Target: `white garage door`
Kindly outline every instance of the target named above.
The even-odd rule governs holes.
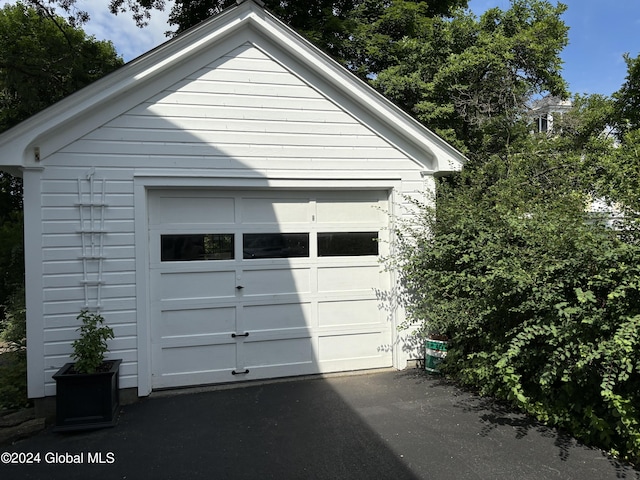
[[[387,313],[381,309],[376,293],[389,290],[389,274],[382,272],[378,257],[387,251],[388,197],[387,192],[369,191],[305,192],[283,191],[275,192],[253,191],[241,192],[164,190],[149,192],[150,264],[153,388],[160,388],[382,367],[392,365],[391,328]]]

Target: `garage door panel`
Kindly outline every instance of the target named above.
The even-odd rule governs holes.
[[[259,366],[266,367],[279,365],[308,364],[315,363],[311,338],[297,338],[295,339],[286,339],[244,343],[242,350],[242,359],[243,365],[250,369]]]
[[[328,360],[321,362],[318,366],[319,373],[325,373],[351,371],[380,368],[387,368],[391,366],[389,357],[378,357],[349,358],[343,359]]]
[[[306,328],[310,326],[312,321],[311,316],[311,303],[293,303],[291,304],[282,304],[252,305],[243,307],[243,322],[244,329],[249,331],[258,330],[273,330],[297,328]]]
[[[231,224],[235,222],[235,199],[231,197],[183,196],[175,195],[177,196],[164,195],[157,198],[157,203],[150,216],[151,225],[164,224],[199,223],[204,224],[218,224],[227,223]]]
[[[385,213],[380,210],[378,200],[365,200],[355,201],[346,199],[340,200],[319,200],[317,203],[317,222],[320,224],[325,224],[346,223],[351,225],[364,224],[381,224],[384,220]]]
[[[248,224],[275,224],[280,225],[292,223],[308,223],[311,219],[311,213],[309,199],[291,199],[275,200],[271,198],[242,198],[242,222]]]
[[[313,362],[307,362],[267,366],[261,365],[251,366],[247,375],[238,375],[238,380],[248,380],[267,379],[287,377],[305,375],[309,375],[319,373],[317,364],[314,360]]]
[[[200,345],[170,348],[164,348],[162,354],[163,374],[170,374],[170,375],[231,370],[235,369],[237,344],[223,344],[221,345]]]
[[[184,311],[211,308],[209,307],[216,308],[221,307],[225,308],[230,307],[235,307],[237,304],[237,299],[234,297],[222,297],[218,298],[202,298],[190,299],[168,300],[163,300],[158,303],[161,311]]]
[[[196,309],[172,311],[163,311],[161,315],[162,319],[160,331],[162,338],[167,337],[190,336],[197,335],[214,334],[224,332],[234,332],[236,323],[236,307],[219,307],[217,308]]]
[[[235,280],[235,271],[226,271],[210,272],[192,272],[170,273],[162,273],[160,277],[161,286],[160,291],[163,300],[206,298],[217,298],[236,297]]]
[[[215,334],[187,335],[171,337],[163,337],[158,343],[162,349],[167,349],[194,346],[223,345],[224,344],[236,344],[236,340],[233,340],[232,333],[234,332],[222,332]]]
[[[381,359],[391,355],[385,351],[389,345],[389,339],[385,331],[355,334],[347,334],[323,336],[319,337],[318,342],[318,361],[322,362],[339,360],[344,361],[354,359],[381,358]]]
[[[318,319],[319,327],[336,327],[340,326],[345,327],[361,327],[364,325],[378,325],[384,322],[384,316],[381,311],[377,300],[370,299],[368,300],[358,300],[319,302],[318,309]]]
[[[373,293],[373,288],[380,288],[380,267],[376,265],[374,266],[336,267],[322,268],[318,268],[318,292],[366,292]]]
[[[155,389],[183,387],[198,385],[203,385],[236,381],[241,379],[235,378],[230,372],[233,370],[225,369],[220,370],[203,371],[187,373],[165,374],[154,376],[153,383]]]
[[[310,268],[279,268],[281,269],[257,270],[245,270],[242,276],[241,282],[244,288],[242,290],[242,297],[247,298],[262,295],[278,295],[308,293],[310,292]]]
[[[312,338],[313,332],[310,328],[304,327],[295,327],[293,328],[289,328],[269,330],[249,330],[250,336],[245,339],[245,343],[258,342],[269,340],[307,338]]]

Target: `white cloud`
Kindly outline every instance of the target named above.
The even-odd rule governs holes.
[[[109,0],[84,0],[81,7],[89,12],[91,19],[84,27],[87,34],[94,35],[97,39],[110,40],[115,44],[117,52],[122,55],[125,61],[129,61],[153,48],[169,39],[165,34],[166,31],[175,29],[168,24],[168,17],[173,1],[169,2],[164,12],[154,11],[148,26],[141,28],[137,27],[129,12],[112,15],[108,9]]]

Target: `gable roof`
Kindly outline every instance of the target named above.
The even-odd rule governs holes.
[[[217,47],[235,37],[240,37],[242,42],[250,41],[287,67],[352,115],[376,131],[421,166],[426,171],[440,174],[460,170],[466,159],[460,152],[414,119],[264,9],[257,0],[237,0],[238,4],[199,24],[132,61],[114,72],[73,94],[0,135],[0,168],[15,171],[15,167],[38,167],[51,153],[125,111],[131,104],[146,99],[149,90],[173,82],[180,71],[201,55],[215,56]],[[46,151],[40,151],[40,144],[48,144]]]

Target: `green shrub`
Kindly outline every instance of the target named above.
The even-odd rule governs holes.
[[[580,194],[579,164],[562,163],[537,165],[529,159],[505,165],[504,159],[465,173],[453,182],[439,184],[437,208],[413,203],[421,214],[415,223],[398,222],[395,264],[401,275],[408,322],[422,321],[423,331],[446,334],[450,339],[444,372],[486,394],[506,399],[550,425],[562,427],[580,439],[631,459],[640,459],[640,238],[636,224],[629,219],[621,230],[614,230],[585,215],[586,195]],[[544,172],[542,180],[535,172]]]
[[[104,325],[104,318],[98,314],[84,310],[78,315],[77,319],[82,320],[82,326],[78,329],[80,333],[80,338],[76,339],[72,344],[74,351],[72,357],[75,361],[75,370],[80,373],[95,373],[104,360],[104,356],[108,349],[107,340],[114,338],[114,333],[111,327]]]
[[[24,286],[11,296],[6,309],[6,317],[2,323],[2,328],[0,339],[8,345],[8,351],[0,355],[0,411],[26,407],[29,403],[27,396],[27,374],[26,351],[26,311],[24,303]]]
[[[0,413],[5,410],[12,410],[29,406],[29,401],[27,397],[27,378],[26,353],[22,351],[11,351],[0,355]]]

